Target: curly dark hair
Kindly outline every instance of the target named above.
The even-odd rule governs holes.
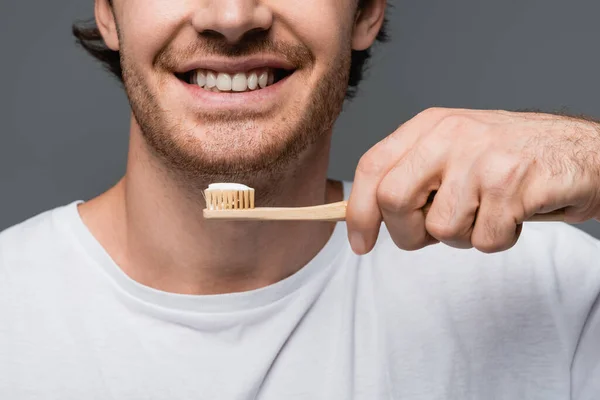
[[[123,82],[122,70],[119,52],[112,50],[106,46],[100,32],[93,19],[86,21],[73,23],[72,32],[76,39],[76,42],[81,46],[92,56],[99,61],[111,73],[121,82]],[[351,98],[355,95],[358,85],[362,79],[366,68],[366,64],[371,55],[371,49],[358,51],[352,49],[351,58],[351,62],[347,94],[347,98]],[[387,31],[387,20],[386,20],[377,36],[377,42],[386,42],[389,38]],[[360,9],[366,6],[371,0],[359,0],[358,8]],[[108,0],[111,5],[113,0]]]

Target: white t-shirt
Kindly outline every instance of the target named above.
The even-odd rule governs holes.
[[[77,202],[35,217],[0,234],[0,400],[189,399],[231,400],[252,399],[284,400],[349,399],[541,399],[600,400],[600,242],[565,223],[528,223],[514,249],[491,255],[439,245],[414,252],[398,250],[383,227],[375,250],[363,257],[355,256],[347,243],[345,223],[339,223],[323,250],[295,275],[268,287],[248,292],[206,296],[178,295],[144,287],[124,274],[85,227],[77,212]]]

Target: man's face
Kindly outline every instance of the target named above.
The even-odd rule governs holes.
[[[118,32],[125,86],[135,118],[151,148],[172,167],[196,177],[245,179],[259,173],[281,171],[319,139],[328,135],[342,105],[347,87],[351,50],[352,34],[358,0],[116,0],[113,5]]]

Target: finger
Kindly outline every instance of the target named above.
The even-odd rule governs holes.
[[[449,111],[436,109],[425,111],[403,125],[395,132],[377,144],[362,157],[358,165],[348,203],[346,217],[349,239],[354,252],[358,254],[367,254],[375,244],[383,217],[380,211],[377,199],[377,190],[383,178],[414,145],[422,135],[430,131],[443,115]]]
[[[427,215],[425,224],[427,232],[436,239],[450,246],[457,248],[467,249],[472,247],[471,238],[475,219],[479,205],[478,190],[474,179],[465,169],[460,166],[455,171],[446,173],[444,178]]]
[[[507,201],[500,201],[499,196],[489,195],[485,195],[482,197],[471,239],[472,246],[485,253],[492,253],[504,251],[514,246],[518,239],[522,228],[519,221],[523,219],[514,212],[514,207]]]
[[[598,213],[598,200],[600,197],[600,192],[595,192],[590,193],[589,187],[584,185],[574,185],[572,180],[565,180],[558,177],[544,177],[543,174],[533,175],[527,184],[523,198],[524,218],[525,220],[537,214],[543,214],[563,209],[565,217],[565,222],[572,223],[579,223],[595,217]]]
[[[357,168],[347,206],[346,219],[350,243],[354,252],[360,255],[368,253],[373,247],[377,239],[382,216],[377,204],[376,193],[381,180],[398,159],[403,155],[410,143],[409,138],[405,137],[405,143],[400,140],[394,140],[394,143],[390,143],[390,136],[368,151],[361,159]]]
[[[390,236],[395,244],[400,248],[407,251],[412,251],[420,249],[439,242],[436,238],[432,237],[423,227],[425,223],[425,218],[422,210],[416,210],[398,219],[394,213],[383,213],[383,219]]]
[[[433,239],[428,233],[425,227],[425,217],[423,209],[431,192],[440,187],[442,173],[446,158],[446,148],[439,146],[434,146],[423,144],[418,144],[384,177],[377,191],[377,199],[382,215],[391,237],[396,245],[405,250],[417,250],[432,243]]]

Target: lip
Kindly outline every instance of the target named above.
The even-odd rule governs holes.
[[[191,100],[195,107],[203,112],[218,111],[238,111],[260,113],[265,113],[281,104],[283,100],[286,96],[282,93],[290,86],[290,78],[295,74],[293,74],[263,89],[243,92],[214,92],[206,90],[194,84],[187,83],[180,80],[178,81],[192,99]]]
[[[266,68],[292,70],[297,69],[291,62],[280,57],[266,54],[242,59],[220,58],[209,58],[192,61],[178,68],[174,73],[186,73],[194,70],[201,69],[211,70],[217,72],[231,73],[244,72],[260,68]]]

